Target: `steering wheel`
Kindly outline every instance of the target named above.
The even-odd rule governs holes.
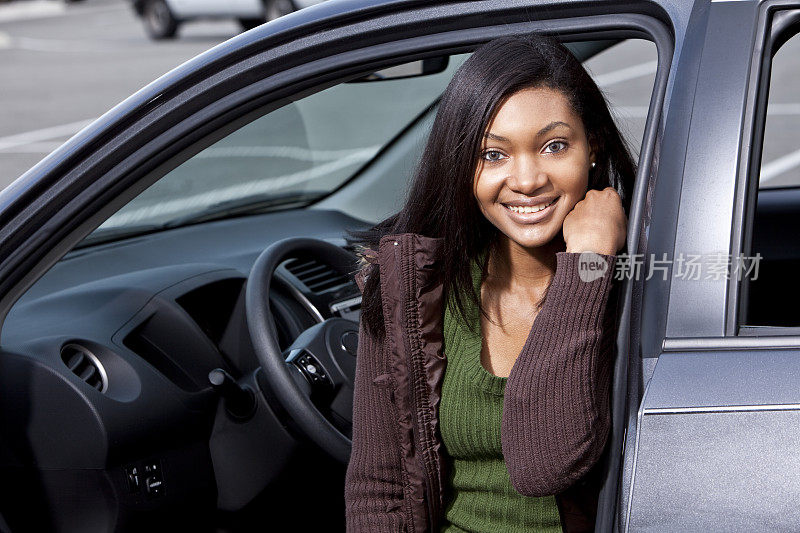
[[[275,323],[269,304],[271,281],[277,267],[291,255],[311,256],[344,275],[351,276],[356,268],[356,258],[343,248],[319,239],[291,237],[275,242],[262,252],[251,269],[247,283],[245,301],[247,322],[254,350],[261,366],[263,378],[274,401],[297,430],[337,460],[347,464],[350,456],[351,443],[353,388],[359,323],[339,317],[329,318],[305,330],[285,352],[280,351]]]

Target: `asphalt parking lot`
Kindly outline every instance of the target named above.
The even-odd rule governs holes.
[[[151,81],[187,60],[238,33],[240,27],[233,21],[213,21],[188,24],[181,28],[180,38],[173,41],[157,42],[149,40],[129,4],[120,0],[87,0],[68,4],[53,0],[18,0],[0,4],[0,151],[0,187],[4,187],[85,125]]]
[[[17,0],[0,4],[0,108],[0,187],[6,186],[84,126],[149,82],[194,56],[237,34],[241,30],[234,21],[204,21],[182,25],[178,40],[151,42],[128,2],[118,0],[86,0],[76,3],[65,3],[55,0]],[[621,127],[635,149],[640,139],[655,68],[655,49],[649,42],[626,43],[612,55],[605,53],[587,63],[611,101]],[[799,182],[800,152],[796,140],[800,131],[800,103],[795,93],[800,80],[800,56],[797,43],[789,42],[779,56],[782,74],[773,83],[762,179],[776,185]]]

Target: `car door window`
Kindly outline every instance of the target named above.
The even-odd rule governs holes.
[[[759,189],[790,188],[800,187],[800,146],[797,141],[800,137],[800,101],[796,89],[800,83],[800,39],[796,35],[780,47],[772,59],[768,103],[762,148],[759,182]]]
[[[749,253],[745,254],[741,272],[750,271],[742,280],[740,325],[745,326],[744,332],[757,332],[770,327],[791,328],[800,327],[800,310],[796,304],[800,296],[800,242],[797,237],[800,226],[800,147],[796,141],[800,136],[800,100],[795,89],[800,81],[800,35],[795,35],[783,44],[771,58],[768,86],[762,83],[761,91],[768,91],[766,115],[761,117],[764,122],[757,190],[753,190],[754,199],[752,210],[752,233]]]
[[[657,51],[654,43],[641,39],[631,39],[620,43],[602,52],[584,63],[609,102],[610,109],[624,138],[636,159],[640,150],[657,67]]]
[[[166,175],[101,225],[95,233],[96,238],[107,232],[138,225],[179,223],[207,213],[212,214],[256,201],[277,208],[304,205],[331,192],[352,176],[433,104],[467,54],[452,56],[443,71],[430,75],[337,85],[286,105],[252,122],[205,149]]]
[[[83,242],[82,246],[124,237],[145,230],[162,229],[229,215],[305,206],[331,194],[379,157],[384,150],[426,116],[432,117],[439,97],[454,73],[469,54],[450,55],[445,68],[433,74],[403,77],[404,70],[411,74],[420,62],[402,64],[383,71],[368,82],[339,84],[293,102],[257,119],[201,151],[163,177],[108,219]],[[586,61],[586,65],[606,95],[621,131],[633,153],[638,155],[656,68],[656,49],[652,42],[632,38],[614,45]],[[419,152],[408,154],[403,176],[385,176],[387,190],[398,190],[387,182],[399,180],[406,183]],[[425,136],[420,136],[416,145],[420,150]],[[374,80],[385,75],[393,78]]]

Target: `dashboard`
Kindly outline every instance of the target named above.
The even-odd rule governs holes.
[[[261,414],[255,421],[236,426],[220,414],[220,400],[209,384],[209,372],[219,368],[255,387],[259,365],[251,345],[245,314],[244,295],[248,271],[260,253],[273,242],[289,236],[315,237],[343,246],[345,229],[363,229],[365,223],[338,212],[308,209],[256,215],[194,225],[70,252],[30,289],[9,313],[2,331],[0,362],[0,457],[6,482],[0,492],[3,514],[12,526],[20,503],[38,502],[50,512],[25,517],[26,525],[43,530],[67,530],[88,520],[108,525],[110,530],[135,530],[179,519],[181,526],[207,529],[217,508],[236,512],[279,477],[299,445],[286,420],[259,394]],[[299,256],[286,259],[276,271],[269,297],[281,346],[284,351],[303,330],[336,315],[358,322],[361,295],[351,275],[343,275],[310,257]]]

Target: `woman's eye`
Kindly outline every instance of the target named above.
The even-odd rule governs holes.
[[[555,141],[547,145],[545,152],[548,153],[555,153],[564,150],[567,146],[565,142],[561,141]]]
[[[496,150],[488,150],[483,153],[483,159],[487,161],[494,162],[499,161],[505,157],[503,153]]]

